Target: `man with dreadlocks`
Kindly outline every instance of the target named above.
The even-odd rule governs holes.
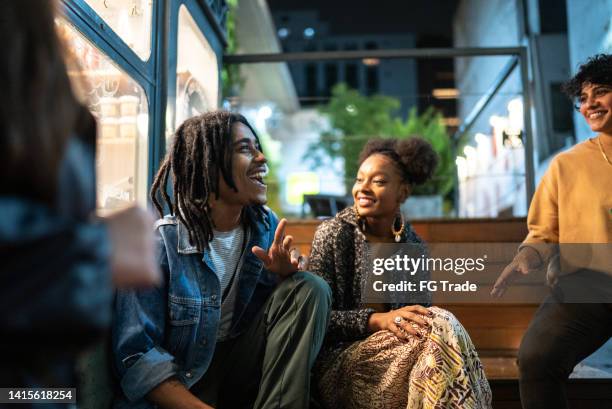
[[[165,277],[163,284],[154,290],[118,292],[112,340],[115,369],[122,388],[115,401],[115,408],[130,408],[307,408],[309,399],[310,371],[323,340],[327,325],[331,300],[329,287],[322,279],[303,271],[302,258],[291,247],[292,237],[284,235],[286,220],[279,221],[273,212],[266,207],[266,185],[263,180],[267,171],[266,160],[255,132],[243,116],[219,110],[186,120],[176,131],[173,144],[158,172],[150,195],[161,216],[165,204],[170,213],[155,224],[159,240],[159,263]],[[166,186],[172,179],[172,193],[168,193]]]

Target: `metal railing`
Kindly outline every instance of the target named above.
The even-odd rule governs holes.
[[[499,56],[509,56],[514,57],[504,68],[486,93],[474,106],[453,137],[454,143],[470,129],[510,75],[518,65],[520,69],[520,76],[522,87],[525,158],[525,168],[526,202],[528,207],[535,190],[534,146],[531,113],[532,98],[529,84],[527,47],[475,47],[473,48],[424,48],[333,51],[296,52],[286,53],[234,54],[223,56],[224,64],[240,64],[277,63],[301,61],[317,61],[350,60],[370,58],[385,59],[403,59],[407,58],[422,59],[468,57]],[[454,191],[459,191],[457,182]]]

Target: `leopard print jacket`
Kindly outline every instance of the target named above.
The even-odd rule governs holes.
[[[368,328],[369,316],[376,311],[361,304],[361,290],[364,283],[368,251],[366,237],[359,228],[356,214],[354,208],[350,207],[338,213],[334,218],[324,221],[317,229],[313,240],[310,258],[309,270],[325,279],[331,288],[333,297],[331,317],[326,338],[326,345],[363,339],[370,335]],[[407,223],[401,238],[400,243],[414,243],[424,245],[422,240]],[[431,302],[431,295],[427,294],[428,299],[418,303],[428,306]],[[429,279],[429,272],[425,272],[419,279]],[[400,304],[391,305],[391,309],[398,308]]]

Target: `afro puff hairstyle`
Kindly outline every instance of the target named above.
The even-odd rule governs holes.
[[[584,64],[580,65],[577,73],[563,85],[563,90],[571,99],[575,99],[579,97],[585,84],[599,84],[612,86],[612,54],[598,54],[589,58]]]
[[[371,139],[364,147],[359,156],[359,162],[360,166],[369,156],[376,154],[381,154],[386,156],[393,160],[401,174],[404,180],[412,185],[419,185],[424,183],[432,177],[438,163],[438,157],[431,144],[422,138],[416,137],[410,137],[412,138],[399,140],[395,139],[380,139],[382,138]]]

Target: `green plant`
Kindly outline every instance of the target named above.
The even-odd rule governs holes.
[[[327,159],[344,158],[345,184],[349,192],[352,184],[352,180],[358,169],[357,159],[360,151],[368,139],[377,136],[387,136],[391,134],[393,127],[393,114],[400,106],[399,101],[393,98],[382,96],[365,97],[355,90],[349,88],[344,84],[337,84],[332,91],[332,97],[328,103],[318,108],[320,112],[328,117],[332,130],[323,132],[320,136],[320,141],[310,144],[304,159],[311,161],[314,167],[326,166]]]
[[[410,111],[407,120],[404,122],[398,119],[395,134],[403,137],[418,136],[430,142],[439,157],[439,162],[435,172],[430,181],[423,185],[415,187],[412,194],[419,195],[432,195],[436,194],[444,197],[448,197],[453,188],[454,181],[454,177],[456,170],[455,163],[452,153],[452,142],[444,124],[442,115],[432,107],[428,108],[425,112],[419,115],[415,106]]]
[[[427,109],[423,114],[419,115],[415,107],[410,110],[408,117],[405,121],[396,115],[401,103],[395,98],[380,95],[364,96],[357,91],[349,88],[344,84],[338,84],[333,88],[330,102],[318,108],[320,112],[329,118],[331,130],[322,133],[318,142],[310,144],[304,158],[311,162],[313,168],[327,165],[326,161],[340,158],[344,159],[345,186],[349,192],[353,183],[352,179],[357,172],[358,166],[358,156],[366,141],[373,137],[394,138],[409,138],[417,135],[429,141],[440,157],[440,163],[431,181],[415,188],[413,194],[439,194],[451,200],[450,193],[453,187],[455,164],[452,156],[451,141],[439,112],[432,108]]]
[[[240,75],[240,66],[236,64],[224,64],[221,73],[221,78],[222,96],[225,98],[235,95],[239,92],[244,83],[244,79]],[[226,23],[225,21],[227,46],[225,50],[226,54],[232,54],[237,50],[238,46],[236,31],[236,10],[238,6],[239,0],[227,0],[228,10],[226,17]]]

